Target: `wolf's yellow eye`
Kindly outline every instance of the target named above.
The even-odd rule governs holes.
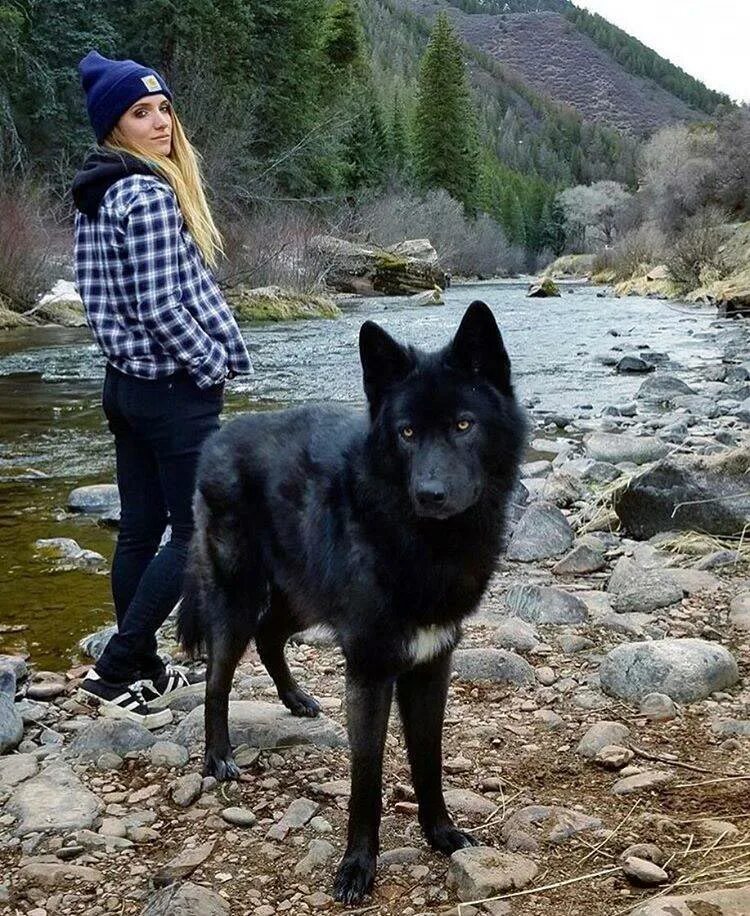
[[[460,432],[465,432],[469,430],[473,425],[472,421],[466,419],[462,419],[457,421],[455,425],[456,429]]]
[[[403,426],[400,431],[401,437],[407,440],[413,438],[414,434],[413,428],[409,426]]]

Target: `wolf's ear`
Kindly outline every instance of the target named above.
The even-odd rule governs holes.
[[[365,394],[371,407],[376,408],[379,404],[383,394],[389,387],[406,377],[413,367],[412,360],[407,350],[403,347],[378,325],[369,320],[364,322],[360,330],[359,339],[360,356],[363,372],[363,379]]]
[[[512,394],[511,373],[511,364],[495,319],[491,310],[483,301],[473,301],[465,313],[448,353],[448,363],[455,368],[474,376],[481,377],[488,381],[504,394]]]

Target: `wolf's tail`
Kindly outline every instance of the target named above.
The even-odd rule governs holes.
[[[189,548],[183,583],[183,592],[178,611],[177,626],[177,634],[179,642],[188,654],[193,657],[199,654],[205,643],[205,630],[203,618],[203,607],[200,568],[200,560],[195,537],[193,537]]]

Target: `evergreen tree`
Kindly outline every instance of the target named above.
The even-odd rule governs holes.
[[[524,213],[517,192],[511,187],[506,187],[503,194],[501,206],[501,222],[509,240],[514,244],[525,247],[527,243]]]
[[[414,151],[417,176],[425,187],[442,187],[470,211],[474,210],[478,172],[478,144],[477,121],[465,70],[460,43],[446,15],[442,12],[438,17],[427,48],[421,62],[414,130]]]
[[[323,53],[331,68],[336,71],[358,70],[363,66],[365,57],[364,51],[365,41],[357,0],[335,0],[328,11],[323,48]]]
[[[367,93],[363,92],[359,97],[354,124],[345,146],[345,160],[344,171],[346,189],[352,192],[365,187],[370,188],[379,186],[383,181],[386,171],[388,159],[388,149],[387,136],[379,106],[372,96],[372,92]]]
[[[409,159],[409,143],[405,117],[400,95],[396,91],[394,97],[390,136],[390,148],[392,165],[396,174],[402,174],[406,171]]]

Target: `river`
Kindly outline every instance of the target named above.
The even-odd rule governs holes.
[[[440,346],[452,336],[468,303],[482,297],[493,308],[509,351],[519,396],[539,409],[578,416],[595,415],[604,405],[632,400],[642,378],[618,375],[596,358],[614,346],[630,353],[643,346],[670,354],[673,367],[695,368],[718,357],[710,327],[715,311],[638,298],[599,298],[596,287],[566,286],[560,299],[527,299],[524,284],[510,281],[455,286],[447,292],[445,306],[417,307],[402,299],[372,299],[345,304],[342,319],[251,325],[243,328],[257,372],[252,377],[234,380],[228,388],[226,414],[309,401],[363,402],[356,336],[362,320],[375,319],[397,338],[427,349]],[[48,559],[38,556],[34,546],[37,538],[70,537],[111,559],[116,534],[90,519],[66,512],[67,493],[78,485],[113,481],[113,446],[99,406],[104,364],[86,329],[42,327],[0,333],[0,652],[29,652],[38,667],[61,671],[77,658],[77,640],[113,619],[108,575],[75,570],[55,571]]]

